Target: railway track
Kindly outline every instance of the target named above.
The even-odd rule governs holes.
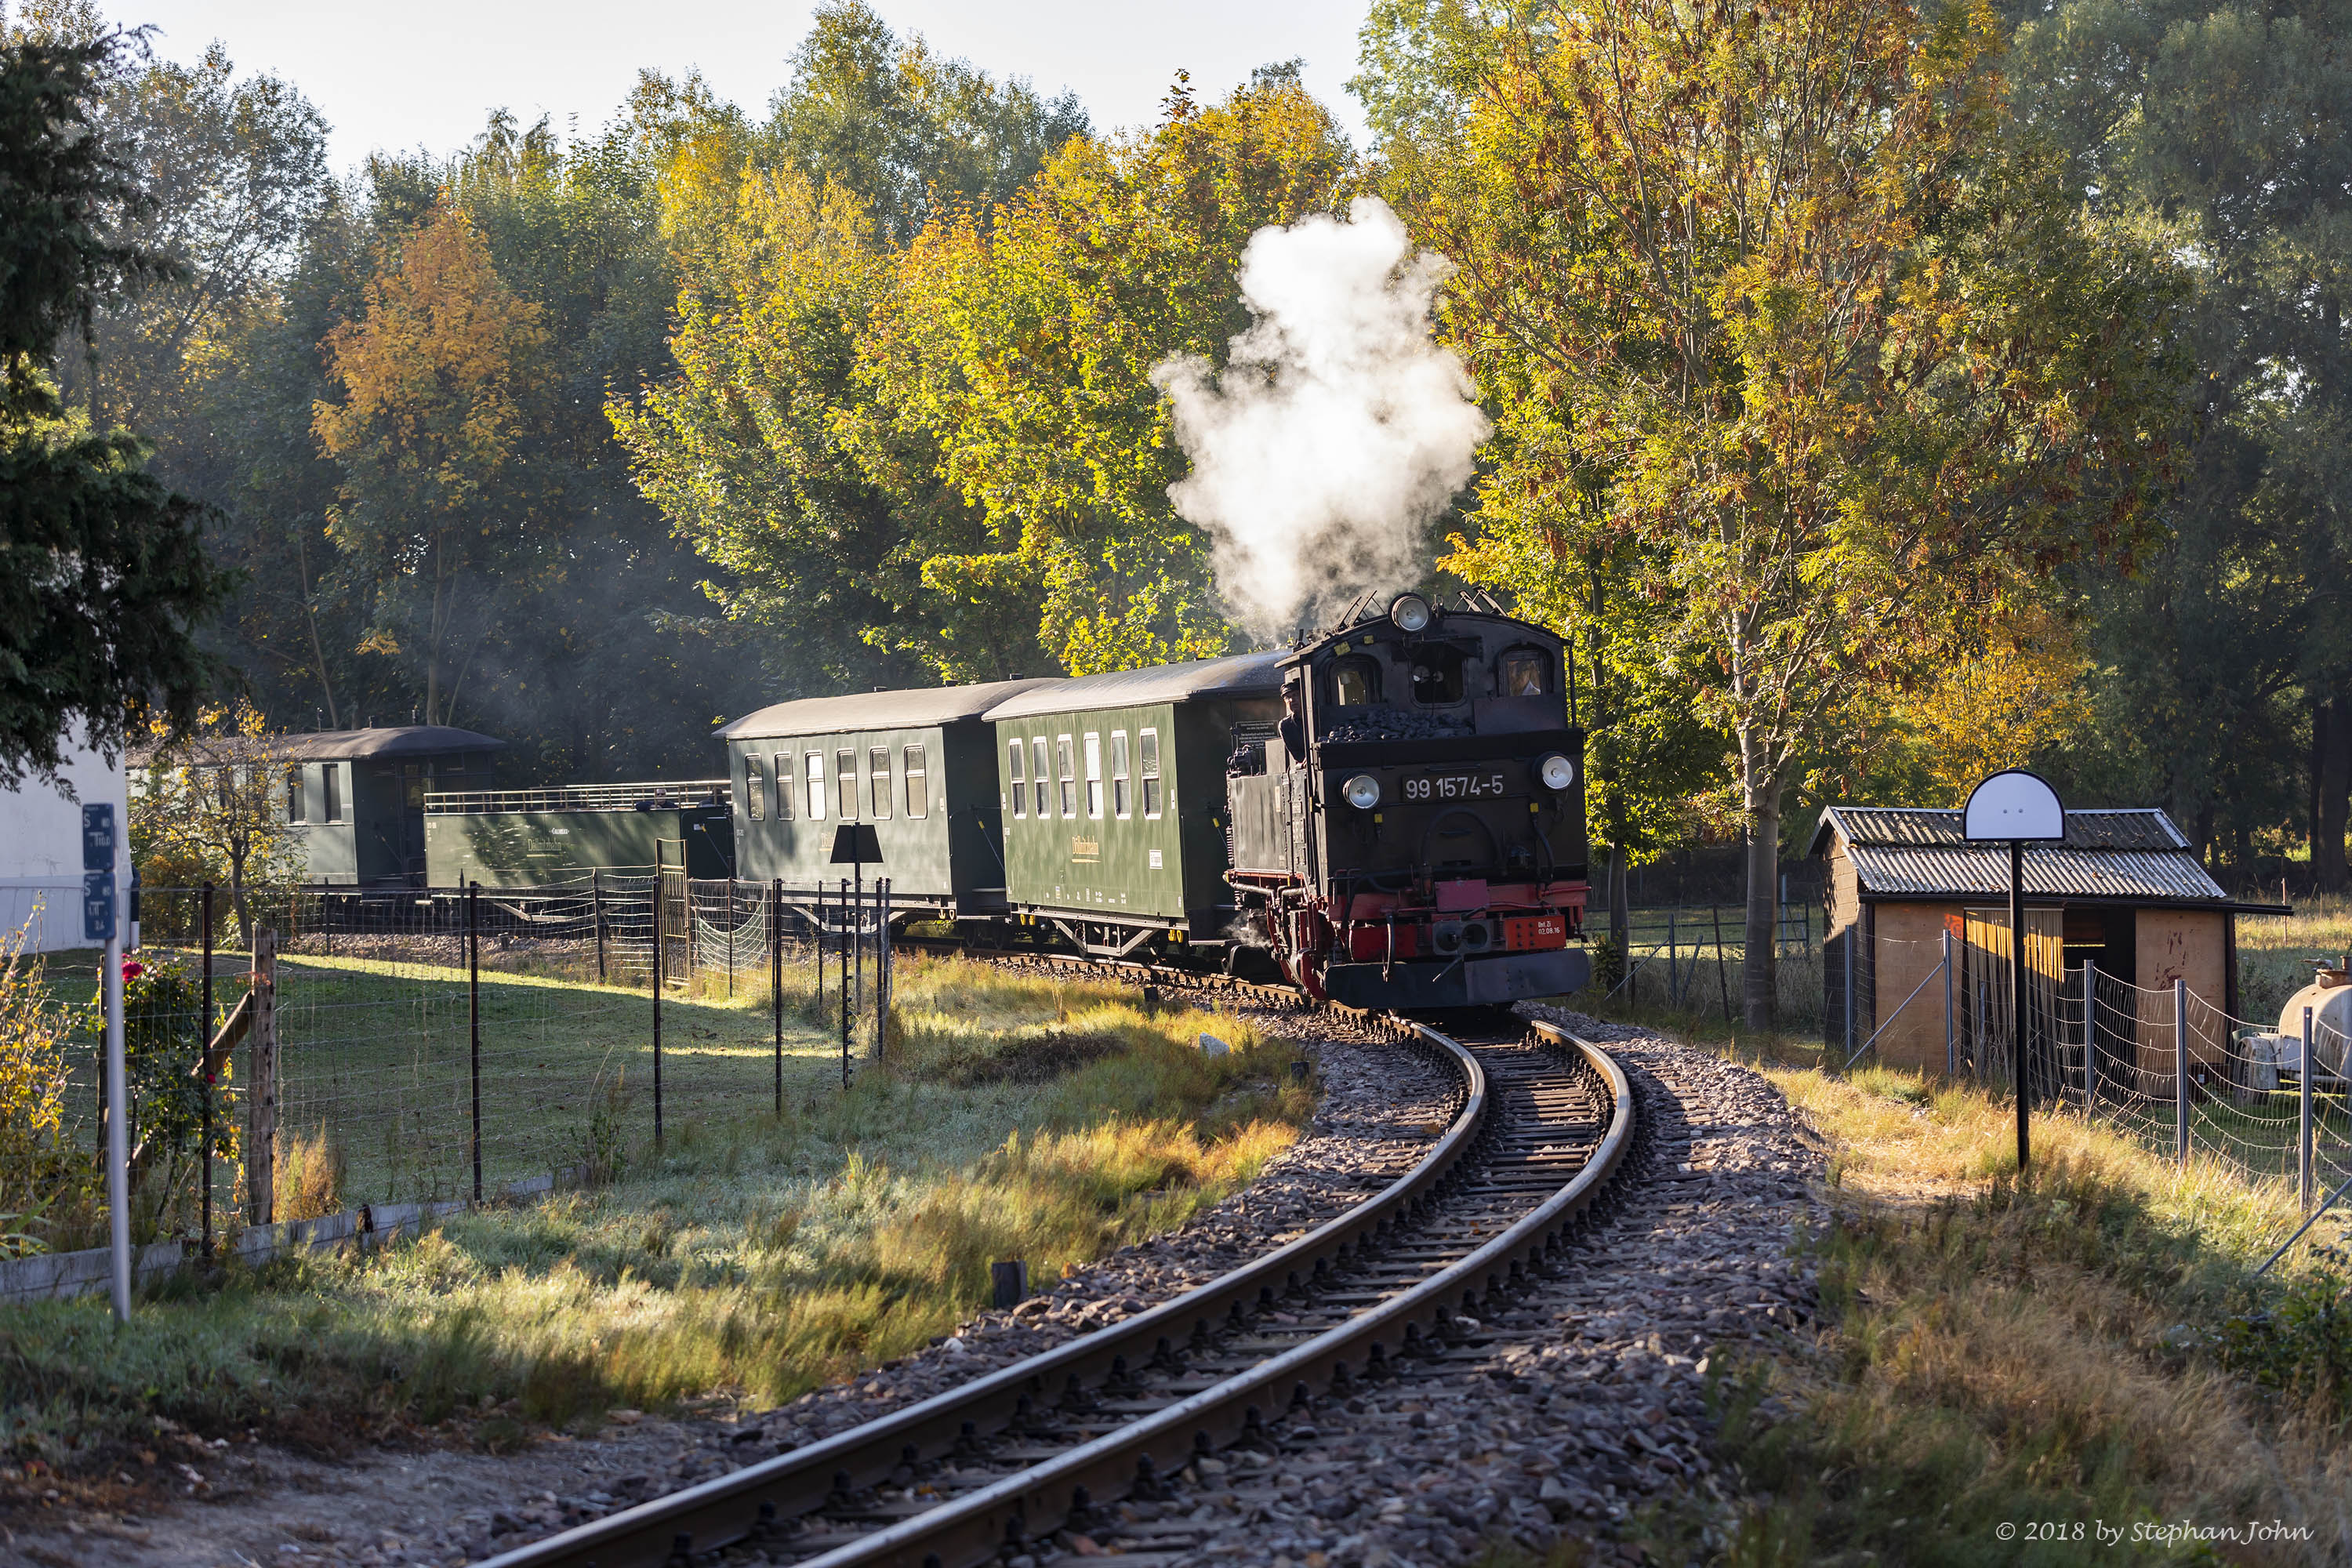
[[[1316,1408],[1349,1399],[1361,1382],[1439,1373],[1449,1361],[1482,1359],[1480,1314],[1555,1264],[1634,1142],[1633,1095],[1607,1054],[1557,1029],[1496,1012],[1439,1030],[1397,1019],[1370,1020],[1459,1074],[1454,1114],[1413,1168],[1370,1198],[1287,1245],[1156,1307],[834,1436],[494,1557],[483,1568],[677,1568],[719,1562],[768,1562],[804,1568],[968,1568],[1058,1531],[1087,1531],[1138,1568],[1188,1548],[1186,1527],[1140,1517],[1176,1471],[1223,1448],[1311,1443]],[[1216,980],[1203,986],[1298,1005],[1297,994]],[[1076,959],[1069,966],[1125,972],[1142,966]]]

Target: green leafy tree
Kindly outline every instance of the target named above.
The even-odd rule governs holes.
[[[2087,576],[2102,754],[2084,758],[2086,777],[2140,800],[2163,799],[2195,841],[2251,870],[2254,831],[2305,819],[2318,881],[2344,886],[2347,795],[2352,788],[2352,518],[2347,518],[2347,428],[2352,428],[2352,343],[2344,325],[2352,286],[2343,258],[2352,200],[2352,61],[2344,52],[2352,10],[2338,0],[2255,3],[2179,0],[2133,8],[2074,0],[2021,13],[2011,65],[2022,110],[2068,155],[2065,185],[2093,210],[2149,229],[2179,258],[2192,289],[2177,330],[2196,367],[2179,407],[2180,478],[2164,500],[2165,541],[2130,572]],[[2310,767],[2297,778],[2298,734],[2309,735]]]
[[[1769,1025],[1774,1006],[1774,908],[1783,796],[1869,690],[1930,658],[1960,610],[1990,594],[2012,566],[2133,542],[2142,489],[2133,469],[2160,447],[2162,271],[2142,243],[2083,225],[2032,142],[2011,136],[1992,59],[2002,40],[1986,13],[1957,5],[1929,16],[1879,0],[1814,0],[1775,10],[1634,3],[1576,10],[1555,5],[1424,31],[1439,53],[1388,100],[1402,123],[1457,121],[1457,141],[1400,156],[1413,218],[1462,268],[1446,320],[1478,374],[1508,364],[1535,408],[1607,489],[1611,514],[1648,548],[1630,553],[1639,595],[1672,608],[1666,641],[1693,677],[1697,717],[1728,737],[1748,852],[1744,1001],[1750,1025]]]
[[[0,47],[0,783],[57,769],[69,727],[112,752],[155,711],[185,723],[216,673],[196,641],[198,623],[219,605],[226,585],[199,547],[202,508],[146,473],[144,446],[127,431],[100,434],[65,416],[49,367],[60,339],[86,334],[101,301],[173,272],[168,259],[115,237],[145,204],[130,171],[95,132],[96,102],[129,42],[112,37],[75,45],[13,42]]]

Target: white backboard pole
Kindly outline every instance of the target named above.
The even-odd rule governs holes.
[[[1970,842],[2007,842],[2009,848],[2012,999],[2012,1047],[2017,1112],[2017,1159],[2021,1174],[2028,1168],[2031,1093],[2028,1058],[2022,854],[2027,842],[2063,842],[2066,813],[2053,787],[2030,770],[2010,769],[1989,775],[1973,789],[1964,809],[1964,836]]]

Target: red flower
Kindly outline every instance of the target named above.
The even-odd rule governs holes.
[[[123,962],[123,978],[126,983],[140,978],[144,973],[144,965],[136,960],[126,958]]]

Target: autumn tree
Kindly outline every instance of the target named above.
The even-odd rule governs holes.
[[[1670,607],[1700,718],[1729,738],[1748,849],[1744,1005],[1751,1026],[1769,1025],[1774,1010],[1774,907],[1782,799],[1806,756],[1870,687],[1910,669],[2010,563],[2127,543],[2138,515],[2137,473],[2162,442],[2152,424],[2166,281],[2144,245],[2084,226],[2050,177],[2049,156],[2010,132],[1994,58],[2003,40],[1987,11],[1958,5],[1927,15],[1890,0],[1806,0],[1774,7],[1612,0],[1591,8],[1543,5],[1443,34],[1443,58],[1402,97],[1423,120],[1456,116],[1459,155],[1422,158],[1407,198],[1426,237],[1462,266],[1448,321],[1478,373],[1516,365],[1531,405],[1602,477],[1614,522],[1654,548],[1630,554],[1639,593]]]
[[[479,580],[488,574],[529,566],[533,506],[522,409],[548,347],[538,305],[517,298],[501,280],[476,226],[463,211],[442,204],[386,255],[367,288],[365,313],[333,329],[324,345],[341,401],[318,403],[313,420],[321,447],[342,466],[341,505],[328,528],[337,548],[362,564],[375,590],[371,643],[383,651],[406,654],[420,671],[425,721],[448,723],[486,627]]]
[[[299,847],[289,811],[290,755],[284,742],[249,702],[240,700],[232,705],[207,707],[194,725],[176,736],[161,724],[153,729],[133,780],[128,829],[133,859],[150,884],[184,886],[215,880],[226,886],[241,932],[248,942],[255,928],[249,901],[254,891],[289,885],[300,872]]]

